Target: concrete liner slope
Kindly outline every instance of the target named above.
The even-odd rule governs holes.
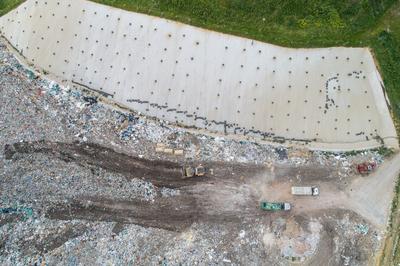
[[[117,102],[142,113],[170,121],[215,131],[256,137],[262,139],[309,140],[309,147],[327,150],[346,150],[376,147],[380,145],[376,137],[382,138],[388,147],[399,148],[396,132],[390,116],[383,91],[383,84],[371,54],[367,48],[289,49],[238,37],[217,33],[159,18],[125,11],[82,0],[29,0],[0,19],[1,34],[31,62],[37,66],[64,78],[107,93]]]

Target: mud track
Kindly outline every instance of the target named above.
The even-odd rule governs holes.
[[[211,163],[197,162],[192,163],[203,163],[206,168],[213,168],[214,172],[203,177],[199,178],[182,179],[181,168],[185,162],[179,163],[164,161],[150,160],[134,157],[94,144],[42,142],[24,142],[6,145],[4,153],[8,160],[18,160],[19,156],[30,154],[40,153],[63,160],[69,163],[75,163],[87,168],[94,168],[99,167],[112,172],[122,174],[127,180],[137,178],[150,182],[158,188],[168,188],[179,189],[179,195],[165,197],[160,195],[153,201],[146,201],[141,199],[126,201],[121,201],[100,196],[96,198],[79,197],[72,199],[66,199],[68,203],[62,202],[48,210],[47,216],[53,219],[64,220],[83,219],[93,221],[110,221],[122,224],[134,224],[176,231],[183,230],[195,222],[222,223],[239,223],[246,219],[253,219],[266,214],[258,209],[258,199],[254,192],[247,183],[249,179],[243,178],[261,175],[265,171],[265,167],[261,166],[215,162]]]
[[[13,159],[16,154],[28,154],[41,153],[51,155],[67,162],[74,162],[85,167],[92,166],[99,167],[112,172],[121,174],[128,178],[140,178],[151,183],[157,187],[178,188],[185,186],[192,186],[201,183],[213,183],[217,178],[230,179],[237,179],[241,177],[234,174],[236,173],[256,174],[261,172],[265,169],[259,166],[240,164],[233,164],[213,162],[212,165],[204,162],[192,162],[196,164],[202,163],[207,168],[214,168],[214,174],[210,176],[182,179],[181,169],[185,162],[178,163],[167,161],[155,160],[151,160],[130,156],[93,143],[64,143],[39,141],[37,142],[23,142],[6,145],[4,152],[6,159]]]

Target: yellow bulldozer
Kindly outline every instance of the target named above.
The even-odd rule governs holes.
[[[190,165],[184,165],[182,168],[182,177],[183,179],[195,177],[200,177],[205,176],[206,172],[206,171],[205,167],[201,164],[199,164],[199,165],[195,167]]]

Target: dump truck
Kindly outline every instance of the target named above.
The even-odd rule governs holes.
[[[260,207],[262,210],[271,211],[277,211],[281,210],[288,211],[292,208],[291,207],[290,203],[278,202],[271,202],[263,201],[260,203]]]
[[[182,167],[182,178],[184,179],[194,177],[194,176],[199,177],[203,176],[206,174],[206,170],[204,166],[200,164],[196,167],[190,166],[191,165],[186,165]]]
[[[359,164],[356,166],[358,173],[362,175],[366,175],[370,173],[375,169],[377,165],[376,162],[366,162]]]
[[[292,196],[293,195],[298,195],[311,196],[315,196],[319,195],[319,191],[318,187],[310,186],[301,186],[303,187],[297,186],[293,186],[291,189]]]

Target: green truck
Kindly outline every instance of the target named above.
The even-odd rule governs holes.
[[[291,207],[290,203],[276,202],[271,202],[263,201],[260,203],[260,207],[262,210],[271,211],[277,211],[281,210],[288,211],[292,208]]]

